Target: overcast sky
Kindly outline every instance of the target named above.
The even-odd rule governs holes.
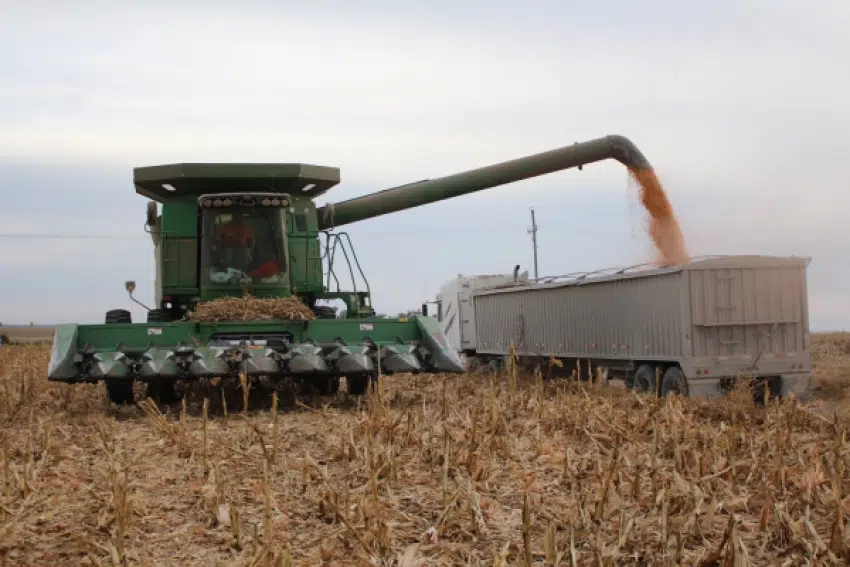
[[[839,167],[850,155],[850,35],[850,1],[594,2],[439,2],[401,4],[397,2],[274,2],[210,3],[202,9],[174,8],[163,3],[49,2],[34,0],[24,3],[3,2],[0,43],[0,321],[52,323],[75,320],[99,323],[108,308],[130,307],[138,320],[144,316],[125,296],[123,281],[136,279],[139,299],[153,302],[153,250],[143,227],[145,199],[133,193],[132,166],[187,161],[296,161],[341,167],[342,184],[320,201],[338,201],[402,183],[447,174],[614,133],[631,137],[657,169],[681,220],[691,254],[771,254],[812,256],[808,279],[813,329],[850,328],[850,259],[848,175]],[[516,263],[532,270],[529,206],[537,212],[541,276],[639,263],[652,259],[644,214],[622,165],[607,161],[348,226],[380,312],[395,313],[433,298],[442,283],[458,274],[509,272]],[[68,238],[10,238],[20,234],[64,235]]]

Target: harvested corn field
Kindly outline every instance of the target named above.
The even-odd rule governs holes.
[[[478,376],[384,378],[379,392],[359,402],[344,395],[273,405],[259,394],[245,399],[237,392],[232,398],[189,396],[185,405],[116,408],[107,404],[101,387],[49,385],[43,377],[50,351],[42,346],[0,348],[0,417],[3,421],[0,526],[0,565],[552,565],[690,565],[839,564],[849,557],[850,472],[845,417],[827,418],[817,408],[792,403],[755,408],[740,391],[723,401],[653,400],[616,388],[557,380]],[[836,356],[815,362],[832,384],[850,380],[840,369],[848,358]]]
[[[209,301],[199,303],[195,310],[189,313],[188,320],[202,322],[266,320],[295,320],[299,321],[312,320],[316,318],[312,311],[299,298],[294,296],[282,298],[260,298],[249,296],[243,297],[224,297]]]

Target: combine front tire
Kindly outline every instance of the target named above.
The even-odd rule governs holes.
[[[323,306],[315,306],[313,309],[314,314],[320,319],[336,319],[336,309],[331,306]]]
[[[367,390],[370,380],[370,376],[365,375],[346,376],[348,394],[358,396],[365,394]]]
[[[105,319],[105,323],[109,324],[122,323],[132,323],[131,313],[127,310],[121,309],[114,309],[106,312]]]
[[[155,401],[166,405],[170,405],[179,402],[182,396],[178,392],[173,381],[166,380],[148,382],[146,390],[146,395]]]
[[[130,405],[134,403],[134,398],[133,381],[127,380],[119,380],[109,379],[105,381],[106,390],[110,401],[117,405]]]
[[[336,394],[338,392],[340,383],[340,378],[335,376],[330,376],[328,377],[320,377],[315,380],[314,385],[319,394],[324,396]]]
[[[104,382],[109,400],[116,405],[129,405],[134,403],[134,382],[131,380],[124,380],[106,379]],[[131,315],[129,311],[122,309],[114,309],[106,312],[105,317],[105,323],[110,324],[115,324],[132,323]]]

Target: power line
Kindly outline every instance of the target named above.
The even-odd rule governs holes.
[[[45,234],[23,233],[0,233],[0,239],[114,239],[118,238],[129,239],[139,238],[148,235],[110,234],[97,235],[75,234]]]
[[[423,234],[471,232],[498,232],[502,233],[513,231],[528,230],[528,228],[515,225],[502,225],[504,226],[470,227],[435,227],[416,229],[365,231],[355,230],[349,231],[353,236]],[[65,239],[150,239],[149,234],[83,234],[61,233],[0,233],[0,239],[38,240]],[[549,227],[549,231],[588,234],[604,234],[624,236],[635,232],[603,230],[596,228],[580,228],[564,225]],[[546,224],[536,224],[536,229],[545,228]]]

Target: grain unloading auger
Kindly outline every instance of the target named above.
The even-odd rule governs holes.
[[[339,183],[339,169],[301,164],[270,164],[194,163],[135,168],[134,177],[135,192],[148,197],[146,227],[154,241],[156,264],[156,307],[148,311],[146,323],[132,323],[129,310],[115,309],[107,311],[104,324],[65,324],[56,327],[47,379],[72,383],[105,381],[112,402],[131,403],[134,381],[147,382],[149,395],[162,399],[173,398],[175,381],[217,377],[264,376],[278,383],[283,377],[314,384],[321,392],[336,392],[340,377],[346,376],[350,393],[360,394],[378,373],[433,372],[464,372],[460,358],[449,346],[436,320],[427,316],[380,318],[372,310],[370,291],[346,233],[335,231],[336,227],[505,184],[608,159],[616,159],[633,170],[649,169],[651,165],[632,142],[621,136],[609,136],[449,176],[409,184],[317,208],[314,200]],[[292,319],[202,322],[187,319],[187,313],[203,302],[224,297],[241,297],[247,289],[256,298],[298,297],[313,313],[313,320]],[[354,289],[341,291],[334,265],[338,253],[343,253]],[[345,302],[344,316],[317,301],[335,299]],[[365,289],[357,290],[355,267],[365,282]],[[126,282],[131,295],[135,284]]]

